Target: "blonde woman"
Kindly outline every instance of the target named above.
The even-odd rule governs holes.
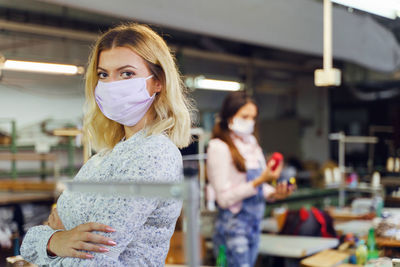
[[[182,83],[173,58],[164,40],[147,26],[136,24],[120,25],[108,31],[99,38],[90,56],[86,79],[86,96],[85,131],[95,149],[100,152],[94,156],[83,166],[75,177],[75,181],[118,182],[174,183],[182,180],[182,159],[178,147],[186,147],[190,140],[190,118],[189,105],[184,95]],[[114,195],[85,194],[64,191],[57,203],[57,210],[50,216],[48,225],[33,227],[26,234],[21,249],[21,254],[26,260],[39,265],[62,266],[164,266],[170,238],[173,233],[176,221],[181,209],[181,202],[173,200],[163,200],[155,198],[137,198]]]

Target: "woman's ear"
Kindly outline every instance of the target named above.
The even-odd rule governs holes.
[[[155,79],[154,82],[154,92],[156,93],[160,93],[162,89],[162,87],[163,87],[161,82],[157,79]]]

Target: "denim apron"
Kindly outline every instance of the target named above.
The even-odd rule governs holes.
[[[262,186],[257,187],[257,194],[242,201],[242,207],[238,214],[234,214],[228,209],[224,209],[218,208],[219,210],[215,226],[215,232],[213,237],[214,249],[214,253],[217,258],[220,244],[226,246],[226,255],[228,263],[228,267],[249,267],[254,266],[258,254],[259,238],[261,230],[260,225],[265,209],[265,202],[262,191]],[[261,167],[260,169],[251,169],[246,172],[247,181],[251,181],[260,176],[262,171]]]

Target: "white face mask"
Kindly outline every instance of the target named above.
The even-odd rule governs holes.
[[[251,120],[239,118],[233,118],[232,124],[231,122],[229,125],[229,129],[233,131],[235,133],[239,135],[249,135],[253,133],[255,124],[255,121],[250,119]]]

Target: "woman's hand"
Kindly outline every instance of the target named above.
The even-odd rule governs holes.
[[[267,180],[268,178],[267,182],[273,181],[277,180],[280,176],[283,168],[283,161],[281,161],[277,167],[276,166],[275,170],[272,170],[272,166],[276,165],[274,164],[276,163],[272,160],[268,162],[267,167],[264,171],[265,173],[266,171]]]
[[[287,197],[292,194],[292,192],[296,189],[296,185],[294,185],[288,184],[285,180],[285,182],[277,184],[277,185],[275,188],[275,192],[271,194],[268,196],[268,200],[272,201],[277,200],[285,199]]]
[[[51,227],[52,229],[57,230],[65,230],[65,228],[61,220],[58,215],[58,213],[56,208],[53,208],[51,213],[48,218],[48,219],[45,223],[45,225],[47,225]]]
[[[283,162],[282,162],[277,166],[275,170],[272,170],[272,167],[275,163],[271,161],[267,164],[267,166],[260,176],[257,179],[253,180],[253,186],[256,187],[263,183],[268,182],[270,182],[278,179],[280,175],[283,168]]]
[[[98,234],[90,233],[93,231],[110,232],[114,232],[115,230],[108,226],[103,224],[91,222],[89,223],[81,224],[72,229],[68,231],[60,231],[53,234],[48,243],[47,248],[49,253],[61,257],[72,257],[85,259],[89,259],[95,257],[85,251],[98,252],[107,252],[110,250],[107,248],[98,244],[113,246],[117,244],[109,238]]]

